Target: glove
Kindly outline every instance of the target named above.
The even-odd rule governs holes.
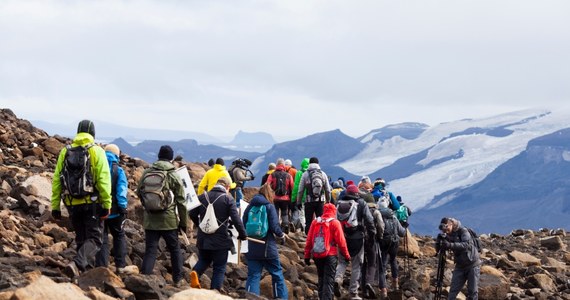
[[[306,266],[310,266],[311,265],[311,261],[310,258],[305,258],[304,261],[306,265]]]
[[[451,248],[451,243],[449,241],[445,240],[443,242],[442,240],[441,249],[443,250],[447,250]]]
[[[346,258],[348,257],[343,258],[345,259],[345,263],[348,264],[350,263],[351,259],[350,257]]]
[[[404,224],[402,224],[404,228],[408,228],[409,227],[409,223],[406,221],[404,222],[402,223]]]
[[[51,214],[54,219],[59,220],[62,218],[61,211],[59,210],[52,210]]]
[[[238,235],[238,240],[244,241],[248,238],[247,237],[246,235]]]
[[[178,231],[182,233],[186,233],[187,232],[187,228],[188,227],[184,226],[179,225],[178,227]]]
[[[251,175],[251,181],[255,180],[255,176]]]
[[[110,213],[110,209],[105,209],[103,208],[99,210],[99,215],[100,219],[104,220],[107,219]]]

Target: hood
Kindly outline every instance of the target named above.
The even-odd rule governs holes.
[[[166,171],[169,170],[174,170],[175,168],[173,164],[171,162],[163,160],[159,160],[155,162],[152,165],[153,168]]]
[[[287,172],[286,169],[287,168],[283,165],[278,165],[275,170],[276,171],[282,171]]]
[[[216,164],[212,167],[217,171],[225,171],[226,169],[226,167],[222,165],[218,164]]]
[[[109,163],[117,162],[118,164],[119,160],[119,159],[117,155],[111,152],[107,151],[106,152],[105,151],[106,155],[106,156]]]
[[[332,218],[336,219],[337,211],[336,207],[332,204],[330,203],[326,203],[323,208],[323,213],[321,217],[321,218],[325,219]]]
[[[81,145],[82,146],[92,143],[94,143],[94,137],[87,133],[81,132],[76,135],[73,140],[73,146]]]
[[[301,163],[301,170],[302,172],[306,171],[309,165],[309,158],[304,158]]]
[[[309,170],[320,169],[320,168],[319,164],[315,163],[310,163],[308,166],[307,170]]]
[[[257,206],[269,204],[269,201],[261,194],[256,194],[252,199],[249,204],[250,205]]]

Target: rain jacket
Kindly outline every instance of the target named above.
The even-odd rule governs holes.
[[[89,150],[91,165],[91,172],[93,176],[94,186],[98,192],[98,198],[96,201],[105,209],[111,209],[111,178],[109,169],[109,165],[106,158],[105,152],[99,145],[93,145]],[[61,201],[62,199],[65,205],[70,206],[92,203],[89,195],[83,198],[74,198],[68,195],[63,196],[62,193],[63,186],[60,177],[67,151],[65,146],[59,154],[52,181],[52,187],[51,206],[52,210],[60,211]],[[81,146],[85,146],[90,144],[94,144],[94,137],[87,133],[81,132],[76,135],[72,142],[71,147]]]
[[[200,195],[205,191],[210,191],[216,184],[219,178],[225,176],[229,179],[231,184],[231,188],[235,188],[235,184],[232,180],[225,166],[219,164],[215,164],[212,169],[208,170],[203,177],[199,184],[197,194]]]
[[[112,193],[114,189],[114,195],[112,195],[112,202],[111,213],[108,218],[111,219],[119,216],[118,207],[126,210],[128,202],[127,197],[128,182],[123,168],[117,165],[117,172],[116,176],[117,180],[115,188],[112,185]],[[119,163],[119,157],[115,154],[109,151],[106,151],[106,155],[111,175],[111,181],[113,184],[113,179],[115,175],[112,167],[113,163]]]
[[[480,264],[480,257],[479,253],[469,232],[466,228],[462,226],[460,221],[457,220],[453,227],[452,232],[447,235],[447,239],[450,243],[449,250],[452,250],[454,254],[454,259],[456,269],[464,269],[473,267]]]
[[[383,193],[387,192],[389,195],[391,201],[390,206],[391,209],[395,211],[399,209],[400,205],[399,201],[397,201],[397,198],[392,194],[394,193],[390,192],[383,188],[382,189],[380,185],[376,185],[373,189],[371,193],[377,201],[381,196],[382,198]]]
[[[309,158],[304,158],[301,163],[301,169],[297,171],[294,180],[294,186],[292,192],[291,198],[291,202],[294,203],[297,201],[298,197],[298,192],[299,186],[303,173],[305,173],[309,165]],[[306,196],[306,192],[302,195],[301,201],[304,202]]]
[[[159,170],[168,171],[167,179],[169,187],[174,196],[174,199],[172,203],[164,212],[154,213],[150,213],[144,210],[144,218],[143,225],[145,230],[173,230],[179,227],[187,227],[187,214],[185,194],[182,182],[180,176],[175,171],[175,167],[171,162],[164,160],[159,160],[154,162],[151,167],[145,170],[137,187],[137,191],[141,191],[145,174],[153,168]]]
[[[336,207],[332,204],[328,203],[323,206],[323,212],[322,216],[318,218],[313,220],[311,225],[307,236],[304,254],[304,258],[311,258],[311,253],[313,246],[317,226],[315,225],[319,218],[326,219],[334,219],[329,223],[330,233],[330,239],[332,243],[328,252],[328,256],[335,256],[339,253],[348,260],[350,260],[350,255],[347,247],[347,243],[344,235],[341,223],[336,219],[337,212]]]
[[[262,194],[256,194],[250,202],[243,215],[243,224],[247,224],[248,218],[248,214],[252,206],[260,206],[265,205],[266,207],[268,226],[267,236],[264,238],[265,244],[256,243],[248,240],[248,251],[246,254],[247,259],[274,259],[279,257],[275,236],[284,237],[284,234],[279,224],[279,218],[276,212],[274,205],[269,202]]]

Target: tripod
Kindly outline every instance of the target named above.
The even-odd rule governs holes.
[[[440,249],[438,253],[438,266],[437,270],[436,283],[435,300],[440,300],[444,299],[442,295],[443,281],[444,274],[445,270],[446,260],[446,251],[442,249]]]

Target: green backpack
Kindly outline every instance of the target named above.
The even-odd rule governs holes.
[[[395,211],[396,216],[398,220],[402,222],[406,222],[407,221],[409,216],[408,211],[408,209],[404,204],[400,205],[399,209]]]
[[[245,226],[246,232],[248,237],[256,238],[259,239],[263,239],[267,235],[268,227],[267,210],[266,205],[262,205],[258,206],[252,206],[248,213],[248,220]]]

